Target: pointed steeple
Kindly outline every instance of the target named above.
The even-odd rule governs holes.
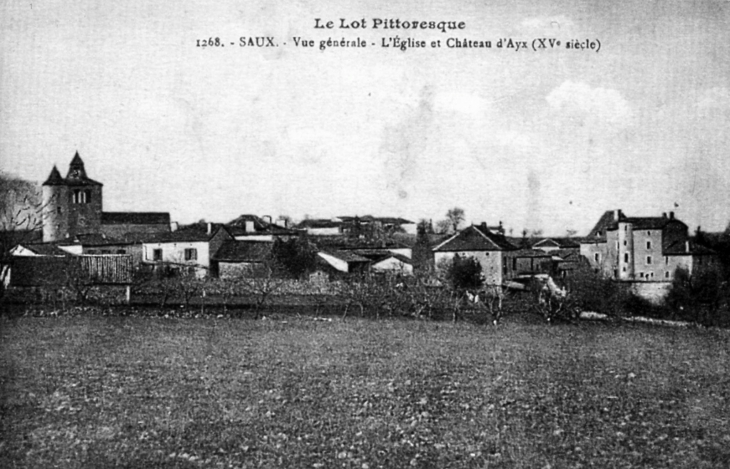
[[[65,179],[67,184],[76,185],[100,185],[102,184],[89,178],[88,177],[85,170],[84,163],[80,157],[77,150],[69,166],[69,171]]]
[[[45,186],[60,185],[64,185],[65,183],[58,170],[55,164],[48,178],[43,184]]]
[[[77,150],[69,166],[69,171],[67,175],[67,179],[71,179],[82,180],[87,178],[85,170],[84,164],[79,155]]]

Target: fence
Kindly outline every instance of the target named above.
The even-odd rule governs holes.
[[[133,271],[132,257],[128,255],[85,255],[81,256],[54,257],[40,256],[17,256],[13,258],[10,275],[10,286],[28,287],[33,286],[56,286],[80,282],[85,284],[100,285],[122,285],[132,283]]]

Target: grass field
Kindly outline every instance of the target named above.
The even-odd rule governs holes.
[[[730,467],[730,334],[725,331],[600,324],[550,326],[517,321],[497,326],[406,321],[333,320],[329,322],[303,318],[248,320],[59,317],[0,319],[2,400],[0,467],[132,467],[291,467],[296,468],[515,467],[534,468],[601,467]]]

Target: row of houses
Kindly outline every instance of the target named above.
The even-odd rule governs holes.
[[[717,267],[717,257],[714,252],[692,240],[687,226],[670,212],[659,217],[628,217],[620,210],[605,211],[586,238],[514,238],[506,236],[503,226],[471,225],[451,235],[415,235],[416,225],[412,221],[397,217],[343,216],[330,219],[306,219],[294,227],[285,219],[273,221],[271,217],[244,214],[227,223],[198,223],[182,227],[172,222],[167,212],[103,212],[103,184],[89,178],[77,152],[64,179],[55,166],[43,186],[43,222],[41,242],[19,242],[12,248],[12,255],[20,257],[129,256],[132,266],[163,264],[194,269],[199,276],[209,275],[223,277],[254,271],[269,258],[275,240],[307,236],[315,240],[319,275],[361,273],[367,271],[396,271],[407,274],[420,267],[441,267],[456,255],[475,258],[481,264],[487,283],[494,284],[545,273],[561,276],[569,276],[583,265],[619,281],[669,284],[679,266],[693,273]]]

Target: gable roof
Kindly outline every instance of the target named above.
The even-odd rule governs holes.
[[[262,234],[281,235],[287,235],[296,234],[296,231],[285,228],[273,223],[268,222],[258,216],[250,214],[243,214],[225,225],[233,236],[258,235]],[[253,222],[254,232],[246,231],[246,226],[247,222]]]
[[[264,261],[271,253],[273,246],[273,242],[259,241],[247,241],[225,240],[221,245],[217,252],[213,255],[211,259],[221,262],[240,262],[259,263]]]
[[[618,229],[618,223],[631,223],[634,230],[641,229],[662,229],[670,222],[676,222],[683,223],[678,220],[664,217],[625,217],[618,222],[614,221],[607,229],[611,231]]]
[[[348,263],[367,263],[371,261],[363,256],[358,255],[353,252],[349,251],[335,250],[328,250],[319,252],[329,255],[335,257]]]
[[[101,217],[101,225],[107,225],[130,224],[145,225],[161,224],[170,225],[170,216],[168,212],[102,212]]]
[[[328,219],[305,219],[300,222],[296,227],[305,229],[308,228],[314,229],[323,228],[337,228],[342,226],[344,222]]]
[[[580,244],[578,239],[572,238],[548,237],[550,238],[542,238],[533,243],[532,246],[533,248],[541,246],[551,246],[559,248],[579,248]]]
[[[505,236],[491,232],[483,225],[471,225],[452,236],[448,239],[432,249],[436,252],[471,251],[510,251],[518,249],[508,241]]]
[[[40,256],[71,256],[72,254],[60,248],[57,244],[53,243],[29,243],[25,244],[18,244],[16,247],[20,246]]]

